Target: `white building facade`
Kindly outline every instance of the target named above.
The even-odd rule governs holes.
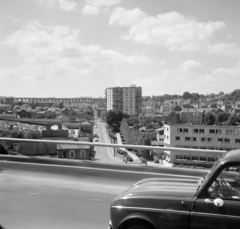
[[[160,109],[160,112],[164,113],[168,112],[172,112],[173,110],[173,106],[171,105],[162,105]]]
[[[113,108],[113,88],[108,88],[105,90],[106,96],[106,101],[107,111],[110,110],[114,109]]]
[[[188,149],[217,150],[226,151],[240,148],[240,127],[236,126],[219,126],[197,125],[171,124],[164,124],[164,146],[167,147],[185,148]],[[222,156],[222,153],[213,152],[209,153],[192,151],[176,152],[165,151],[167,159],[172,162],[179,159],[194,160],[213,162],[217,160],[218,158]]]

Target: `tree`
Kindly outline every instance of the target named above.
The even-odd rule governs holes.
[[[92,106],[88,105],[84,108],[84,109],[83,113],[86,114],[91,115],[89,116],[94,116],[94,112]]]
[[[204,123],[207,125],[214,125],[216,120],[216,117],[213,113],[209,112],[205,115],[205,118]]]
[[[226,112],[220,112],[216,114],[216,119],[215,124],[220,125],[228,120],[228,119],[230,115],[230,113]]]
[[[111,126],[117,131],[119,130],[121,122],[123,118],[127,118],[130,117],[126,114],[121,112],[122,111],[109,110],[106,114],[106,120],[107,124]]]
[[[13,107],[13,111],[16,111],[21,109],[22,108],[18,105],[16,105]]]
[[[173,109],[173,111],[178,112],[176,111],[181,111],[182,109],[179,105],[175,105]]]
[[[184,92],[182,97],[184,98],[182,99],[191,99],[192,97],[190,93],[188,92]]]
[[[134,117],[131,117],[127,120],[129,121],[127,121],[129,126],[132,126],[139,123],[139,119],[137,117],[133,116]]]
[[[5,148],[6,144],[5,142],[1,141],[0,144],[0,154],[4,154],[7,155],[8,153],[7,149]]]
[[[31,109],[31,106],[27,104],[23,104],[22,106],[21,104],[21,109],[27,109],[25,110]]]
[[[211,108],[218,108],[217,104],[211,104]]]
[[[40,131],[36,130],[27,130],[29,131],[24,131],[23,135],[25,136],[22,136],[26,139],[40,139],[41,138],[41,134]]]
[[[194,101],[198,101],[200,97],[201,96],[197,93],[191,93],[191,99],[196,100]]]
[[[223,123],[226,125],[233,126],[239,125],[240,123],[240,118],[237,114],[233,113],[234,114],[230,114],[227,121]]]
[[[40,106],[38,106],[34,109],[38,112],[41,111],[44,111],[44,108]]]
[[[56,103],[51,106],[54,108],[60,108],[59,103]]]
[[[55,119],[57,116],[55,113],[49,112],[45,115],[45,118],[50,119]]]

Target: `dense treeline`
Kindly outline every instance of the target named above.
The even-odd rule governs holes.
[[[129,117],[128,114],[126,114],[120,111],[113,110],[109,110],[106,114],[106,120],[107,124],[113,128],[113,131],[118,132],[119,132],[120,127],[122,119],[124,118],[128,118]]]
[[[204,124],[207,125],[223,125],[232,126],[236,126],[240,124],[240,114],[225,112],[224,112],[219,109],[214,111],[206,113],[204,116]]]
[[[200,99],[201,98],[210,98],[217,101],[218,100],[217,97],[224,101],[231,101],[235,102],[236,101],[240,101],[240,89],[236,89],[232,92],[227,94],[224,94],[224,92],[205,94],[207,95],[196,93],[191,93],[187,91],[185,92],[181,95],[175,95],[177,94],[171,95],[168,94],[156,96],[145,96],[143,97],[143,101],[148,101],[150,100],[162,102],[166,100],[183,99],[190,99],[194,101],[196,101]]]

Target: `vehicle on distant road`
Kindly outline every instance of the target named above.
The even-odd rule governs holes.
[[[123,162],[127,163],[128,162],[133,162],[133,158],[131,156],[127,155],[123,158]]]
[[[205,177],[200,178],[198,182],[193,179],[153,178],[141,180],[114,199],[111,204],[109,229],[151,229],[184,228],[195,229],[199,228],[216,229],[239,229],[240,221],[240,149],[226,152],[222,158],[218,160],[208,172]]]

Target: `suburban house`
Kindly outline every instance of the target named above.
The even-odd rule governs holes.
[[[64,115],[61,115],[57,116],[57,119],[59,119],[63,122],[70,122],[70,117]]]
[[[34,118],[44,118],[46,113],[46,111],[32,111],[31,113],[31,117]]]
[[[12,105],[10,104],[0,104],[0,110],[4,111],[2,112],[7,112],[12,110]]]
[[[24,155],[32,156],[51,155],[57,155],[57,144],[55,143],[29,143],[21,142],[20,144],[21,146],[19,152],[20,153]],[[53,140],[68,140],[68,130],[57,129],[59,130],[45,129],[47,130],[42,130],[42,139]]]
[[[18,116],[18,117],[23,118],[31,118],[31,110],[28,110],[22,109],[16,112]]]
[[[182,123],[191,123],[195,125],[199,125],[203,124],[204,111],[203,113],[203,111],[199,111],[196,109],[188,109],[180,112],[181,116],[180,118]]]
[[[160,107],[160,111],[161,113],[172,112],[173,110],[173,105],[163,105]]]
[[[79,124],[79,132],[82,133],[87,134],[85,133],[89,134],[92,134],[93,132],[93,128],[94,124],[88,121],[83,121],[83,122]]]
[[[61,144],[57,144],[57,157],[60,158],[78,159],[83,160],[87,160],[91,158],[92,147],[88,145],[79,145]],[[91,140],[87,137],[83,138],[79,138],[80,141],[84,142],[88,142]]]

